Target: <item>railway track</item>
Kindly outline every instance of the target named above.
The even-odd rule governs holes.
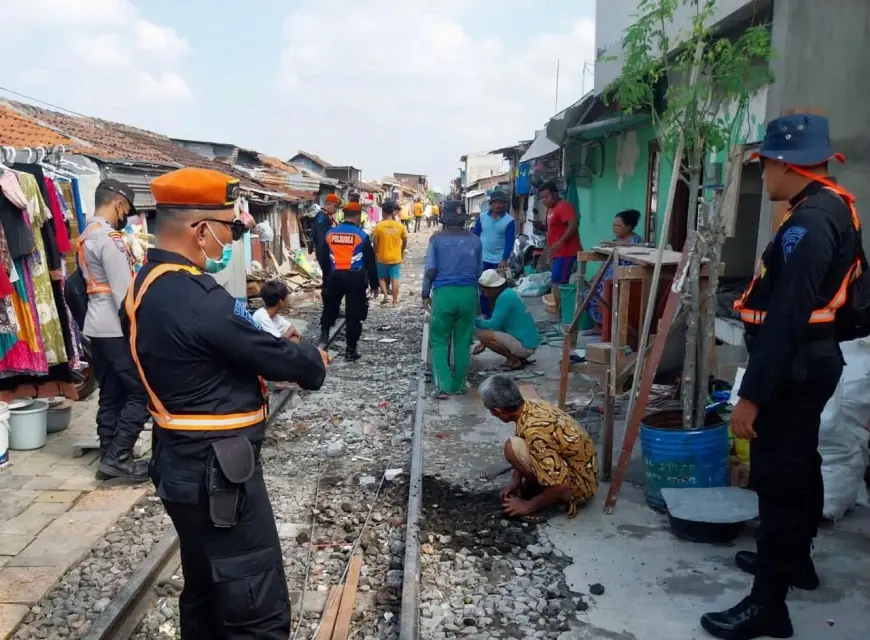
[[[128,640],[134,633],[144,617],[153,606],[156,598],[154,588],[163,580],[168,578],[180,568],[179,541],[174,528],[170,527],[148,555],[145,561],[132,575],[98,619],[93,622],[84,640]],[[281,390],[271,407],[268,420],[270,424],[276,418],[295,392],[291,390]],[[330,335],[330,345],[344,327],[343,318],[335,326]]]

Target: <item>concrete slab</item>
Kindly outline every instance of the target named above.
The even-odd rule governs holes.
[[[11,635],[18,626],[23,620],[29,611],[29,606],[25,605],[9,604],[0,604],[0,638],[5,638]]]
[[[603,515],[602,506],[607,487],[603,485],[595,503],[589,505],[574,519],[556,518],[543,527],[543,534],[559,549],[575,561],[565,571],[568,584],[576,591],[588,593],[590,584],[600,583],[607,589],[602,597],[589,596],[588,623],[604,637],[646,640],[666,640],[707,637],[698,625],[703,612],[731,607],[748,593],[752,579],[735,567],[733,557],[738,550],[754,550],[751,526],[734,544],[722,546],[689,543],[678,540],[670,532],[666,518],[645,507],[641,490],[633,486],[624,487],[613,516]],[[814,557],[824,585],[815,593],[792,590],[789,601],[797,639],[814,640],[821,638],[853,640],[866,637],[870,599],[870,557],[866,552],[870,545],[870,510],[863,509],[852,514],[836,525],[828,525],[817,540]]]
[[[54,567],[13,567],[8,565],[0,569],[0,604],[31,604],[39,601],[57,581],[63,573]]]
[[[751,525],[733,545],[721,546],[686,543],[672,536],[667,519],[646,507],[642,496],[643,469],[639,443],[634,450],[614,515],[604,516],[601,509],[608,487],[603,484],[595,501],[582,510],[575,519],[555,518],[541,529],[554,546],[574,560],[565,570],[567,582],[574,590],[587,594],[589,627],[563,636],[561,640],[597,640],[603,638],[626,640],[690,640],[708,638],[699,625],[700,614],[733,606],[747,594],[752,580],[735,567],[733,557],[737,550],[754,550]],[[816,593],[792,591],[789,602],[798,640],[864,640],[867,636],[870,600],[870,509],[859,509],[834,525],[827,525],[818,538],[814,555],[823,584]],[[506,468],[501,446],[514,427],[494,419],[485,411],[475,390],[465,396],[441,401],[427,401],[424,435],[424,473],[482,490],[481,479]],[[535,356],[537,362],[528,369],[544,371],[544,375],[516,381],[533,385],[545,401],[557,401],[560,351],[557,344],[541,346]],[[491,353],[473,359],[471,378],[475,384],[493,372],[502,359]],[[568,397],[588,396],[591,384],[580,376],[572,374]],[[618,452],[624,432],[623,417],[617,416],[613,441]],[[601,583],[606,589],[602,596],[589,596],[589,584]],[[526,301],[538,321],[542,319],[534,301]],[[506,481],[505,476],[491,481],[498,486]]]

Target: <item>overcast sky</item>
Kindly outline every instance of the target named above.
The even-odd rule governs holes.
[[[557,59],[561,61],[559,109],[566,107],[592,86],[591,62],[594,58],[593,0],[246,0],[0,0],[6,63],[0,72],[0,86],[79,112],[154,130],[171,136],[233,143],[286,159],[302,148],[338,165],[351,164],[362,169],[364,179],[377,179],[395,171],[428,174],[433,185],[443,188],[456,175],[461,154],[505,146],[530,137],[555,112]]]

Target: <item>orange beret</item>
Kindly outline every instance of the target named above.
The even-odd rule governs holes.
[[[187,208],[196,209],[220,209],[233,208],[240,195],[239,180],[223,173],[213,170],[189,167],[172,171],[151,181],[151,190],[157,207]]]
[[[361,204],[358,202],[350,202],[345,205],[343,209],[345,213],[357,213],[361,212]]]
[[[333,193],[329,194],[326,198],[326,203],[337,204],[341,204],[341,198],[337,195]]]

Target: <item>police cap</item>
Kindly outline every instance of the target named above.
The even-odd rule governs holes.
[[[239,180],[221,172],[207,169],[189,167],[176,170],[160,176],[151,182],[151,189],[157,208],[218,209],[234,208],[240,194]]]
[[[352,201],[346,204],[343,208],[344,214],[356,215],[360,214],[361,210],[361,203]]]

